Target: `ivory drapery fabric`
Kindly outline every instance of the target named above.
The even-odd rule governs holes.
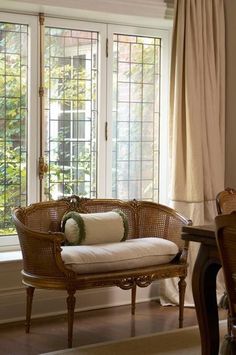
[[[171,171],[171,194],[170,198],[172,206],[192,220],[195,225],[208,224],[213,222],[213,218],[217,213],[215,205],[216,194],[224,188],[225,154],[225,37],[224,0],[176,0],[175,7],[175,16],[173,33],[170,84],[170,149]],[[161,304],[178,303],[177,280],[168,280],[161,285]],[[186,305],[193,305],[191,286],[191,277],[193,265],[196,257],[198,246],[195,242],[190,245],[189,260],[190,264],[187,282]]]

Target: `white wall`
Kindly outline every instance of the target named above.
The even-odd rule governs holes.
[[[7,8],[11,8],[17,7],[19,3],[22,10],[34,10],[38,11],[45,12],[53,7],[56,8],[64,8],[64,12],[66,15],[66,9],[68,9],[71,17],[71,9],[75,10],[75,9],[91,11],[103,12],[107,13],[107,12],[115,14],[123,14],[138,16],[143,16],[157,18],[166,18],[173,19],[173,14],[174,0],[66,0],[68,1],[61,0],[57,0],[55,3],[55,0],[24,0],[24,2],[13,0],[6,0],[8,1],[1,0],[0,6],[6,6]]]

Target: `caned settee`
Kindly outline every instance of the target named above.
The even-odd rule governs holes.
[[[179,327],[183,327],[183,314],[185,290],[186,286],[188,243],[181,239],[181,230],[183,225],[191,224],[191,221],[167,206],[152,202],[135,200],[129,201],[124,201],[116,199],[93,199],[71,196],[63,199],[36,203],[26,207],[18,207],[13,210],[13,218],[19,238],[23,257],[22,281],[26,288],[27,295],[26,318],[26,333],[30,330],[31,313],[33,297],[35,288],[67,290],[68,331],[68,347],[72,346],[74,312],[76,299],[74,294],[78,290],[109,286],[117,286],[125,290],[131,290],[132,315],[135,313],[136,286],[145,287],[151,284],[155,280],[174,277],[179,277]],[[63,225],[63,218],[69,214],[77,213],[80,217],[106,213],[117,210],[125,216],[126,234],[127,240],[108,242],[98,238],[98,242],[88,246],[85,242],[78,245],[68,243]],[[116,231],[112,220],[108,229]]]

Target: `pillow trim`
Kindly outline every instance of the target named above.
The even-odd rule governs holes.
[[[80,214],[77,212],[72,211],[72,212],[67,213],[64,217],[63,215],[62,226],[62,230],[64,233],[65,229],[65,225],[67,220],[71,218],[77,223],[79,230],[79,235],[78,239],[74,242],[72,243],[67,240],[68,245],[74,246],[75,245],[81,244],[85,239],[86,237],[85,226],[84,221]]]
[[[126,216],[124,212],[119,209],[116,209],[112,210],[112,211],[117,213],[122,219],[124,230],[123,238],[119,241],[121,242],[126,241],[126,240],[128,236],[128,229],[129,229],[127,216]]]

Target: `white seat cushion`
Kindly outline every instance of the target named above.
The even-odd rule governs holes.
[[[155,238],[143,238],[128,240],[121,243],[111,243],[92,245],[66,246],[62,246],[62,258],[68,268],[79,274],[90,273],[95,273],[131,269],[148,266],[156,265],[170,262],[178,252],[178,246],[173,242],[160,238]]]

